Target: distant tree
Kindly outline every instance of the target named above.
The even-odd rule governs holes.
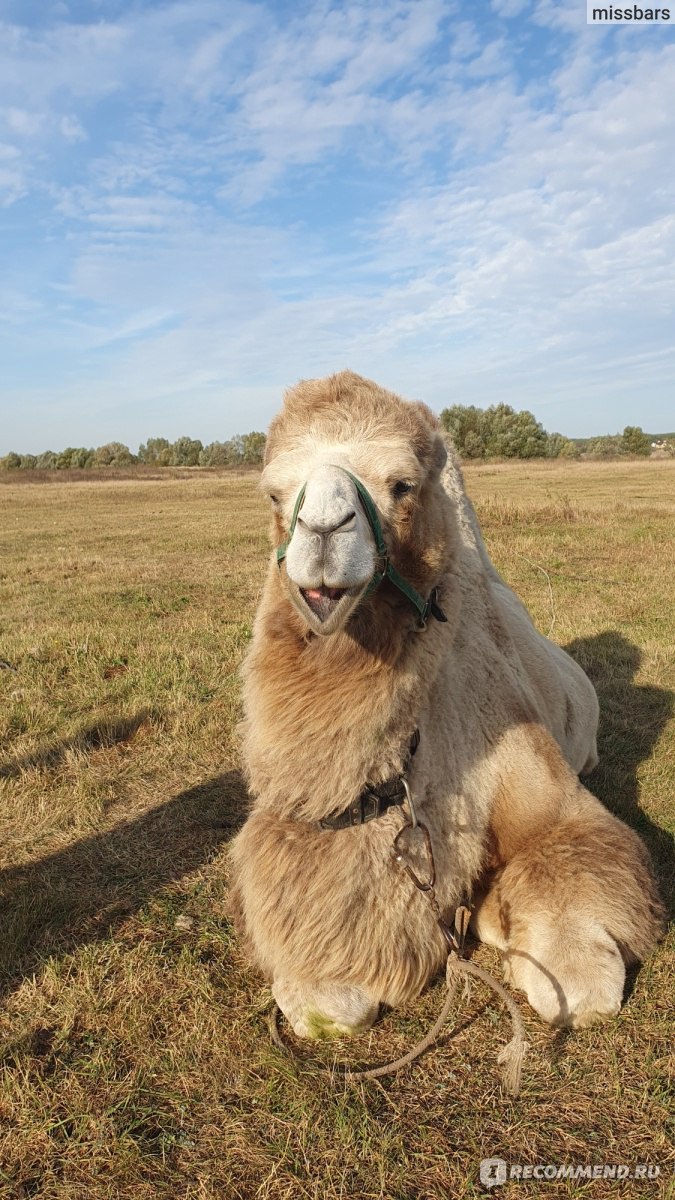
[[[171,446],[169,465],[176,466],[197,466],[199,463],[199,458],[200,454],[203,449],[203,445],[201,441],[192,439],[186,436],[177,439],[175,443]]]
[[[93,453],[91,465],[98,467],[121,467],[133,465],[138,461],[137,457],[130,451],[129,447],[124,444],[116,442],[111,442],[97,448]]]
[[[241,459],[240,450],[232,439],[225,442],[214,442],[205,447],[200,453],[199,460],[199,466],[219,467],[236,465]]]
[[[171,456],[171,446],[169,442],[166,438],[149,438],[147,442],[139,446],[138,457],[139,461],[144,464],[165,466],[169,465],[169,461]]]
[[[229,439],[229,445],[231,445],[234,464],[240,464],[243,462],[244,452],[244,440],[242,435],[238,434]]]
[[[505,403],[490,407],[484,414],[483,423],[486,431],[484,436],[485,446],[486,457],[524,458],[544,457],[546,452],[547,435],[543,427],[528,410],[517,412]]]
[[[113,441],[94,449],[69,446],[59,452],[48,450],[38,455],[22,455],[12,452],[0,459],[0,470],[27,469],[64,469],[98,467],[125,467],[140,463],[161,466],[235,466],[241,464],[259,464],[263,460],[266,438],[263,433],[254,431],[243,435],[236,435],[224,442],[213,442],[204,447],[201,441],[184,436],[171,443],[165,438],[150,438],[139,446],[138,455],[133,454],[127,445]]]
[[[650,439],[643,431],[641,427],[626,426],[623,431],[620,442],[620,452],[625,455],[648,456],[651,450],[651,444]]]
[[[92,465],[95,457],[95,451],[92,449],[78,448],[71,452],[69,464],[71,468],[82,469]]]
[[[563,457],[566,458],[578,458],[580,454],[578,446],[570,439],[558,433],[553,433],[548,435],[546,445],[546,457],[551,458]]]
[[[266,442],[266,437],[264,433],[258,432],[252,432],[242,436],[242,455],[243,463],[248,465],[261,463],[263,460]]]
[[[619,454],[621,440],[620,435],[603,435],[589,440],[586,444],[584,452],[585,456],[593,459],[614,458]]]
[[[55,464],[56,469],[63,470],[70,469],[73,465],[77,465],[77,459],[81,448],[68,447],[57,454]],[[73,461],[74,456],[76,461]]]
[[[507,404],[499,404],[484,410],[471,406],[455,405],[442,411],[440,418],[442,427],[448,431],[461,457],[466,458],[520,458],[543,457],[547,455],[548,436],[542,425],[526,410],[518,412]]]
[[[441,427],[450,434],[454,445],[461,457],[466,458],[479,458],[484,456],[484,445],[482,419],[484,415],[483,411],[473,406],[454,405],[443,410],[440,415]]]
[[[485,448],[483,438],[479,432],[469,429],[465,435],[461,457],[469,459],[477,459],[483,457],[485,452]]]
[[[483,421],[485,414],[483,409],[474,407],[473,404],[453,404],[448,408],[444,408],[441,414],[441,426],[449,433],[458,454],[463,458],[482,458],[485,450],[484,437],[485,432]]]

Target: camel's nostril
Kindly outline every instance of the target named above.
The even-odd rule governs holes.
[[[339,519],[331,516],[326,518],[316,517],[307,518],[307,516],[299,515],[297,521],[297,525],[302,527],[309,534],[326,538],[352,522],[356,515],[354,510],[352,509]]]
[[[345,517],[335,526],[335,530],[341,529],[347,524],[351,522],[356,516],[354,509],[352,511],[345,515]]]

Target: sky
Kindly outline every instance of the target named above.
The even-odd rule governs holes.
[[[0,0],[0,454],[123,441],[133,449],[149,437],[190,435],[206,443],[267,426],[287,385],[348,367],[438,411],[452,403],[526,407],[550,430],[583,437],[638,424],[652,433],[675,429],[675,26],[587,26],[585,0],[269,0],[252,4],[235,0]]]

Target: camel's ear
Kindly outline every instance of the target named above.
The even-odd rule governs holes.
[[[440,473],[447,460],[447,451],[438,416],[421,401],[415,401],[411,404],[423,418],[428,431],[432,433],[432,439],[428,461],[432,472],[436,474]],[[424,456],[426,460],[426,448],[425,448]]]
[[[441,434],[436,434],[433,439],[431,460],[432,464],[432,468],[436,473],[440,473],[447,461],[447,449],[445,443]]]

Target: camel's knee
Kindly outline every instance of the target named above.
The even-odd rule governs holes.
[[[531,1005],[549,1022],[580,1027],[605,1019],[619,1012],[625,984],[625,964],[644,959],[662,934],[662,908],[649,867],[647,854],[634,833],[600,808],[588,793],[582,792],[579,813],[535,838],[498,871],[478,909],[475,924],[479,936],[502,951],[507,979],[526,992]]]
[[[477,905],[474,916],[474,928],[481,940],[501,951],[506,981],[525,992],[529,1003],[550,1024],[582,1027],[608,1018],[619,1012],[625,984],[625,968],[621,953],[615,941],[597,921],[590,919],[587,913],[570,908],[552,918],[550,898],[539,896],[537,904],[530,903],[521,895],[509,893],[508,875],[489,891]]]
[[[581,1028],[610,1018],[618,1013],[622,1001],[625,983],[625,967],[620,950],[613,938],[597,922],[584,922],[571,913],[569,923],[551,922],[547,917],[533,920],[524,938],[514,940],[503,954],[506,979],[526,993],[528,1001],[544,1020],[552,1024]]]
[[[275,979],[272,990],[277,1003],[296,1034],[305,1038],[326,1039],[360,1034],[372,1025],[378,1015],[379,1003],[371,997],[360,987],[329,982],[314,985],[279,979]]]

